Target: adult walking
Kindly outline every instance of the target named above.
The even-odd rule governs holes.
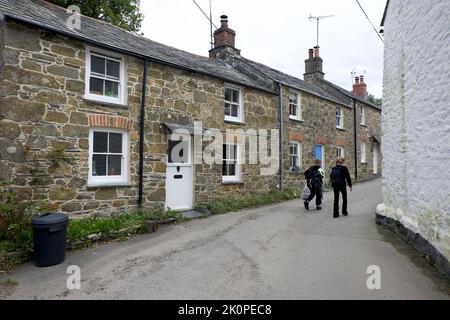
[[[347,184],[352,192],[352,183],[350,175],[348,169],[345,165],[345,158],[338,158],[336,161],[336,166],[332,168],[330,178],[334,192],[334,202],[333,217],[338,219],[339,215],[339,197],[341,193],[343,200],[342,209],[342,216],[348,216],[347,203]]]
[[[307,210],[309,210],[309,202],[312,201],[315,196],[316,198],[316,206],[317,210],[322,210],[323,186],[323,178],[325,174],[324,170],[321,167],[321,161],[316,159],[315,165],[310,168],[304,173],[307,183],[308,188],[310,189],[310,195],[308,199],[304,201],[304,205]]]

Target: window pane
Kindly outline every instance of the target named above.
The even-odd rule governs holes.
[[[238,117],[239,115],[239,109],[237,105],[232,105],[231,108],[231,116],[234,117]]]
[[[108,152],[107,145],[108,137],[108,133],[104,132],[94,132],[93,145],[93,152],[96,153],[104,153]]]
[[[105,84],[105,96],[118,98],[119,93],[119,83],[117,82],[107,81],[106,79]]]
[[[232,101],[236,103],[239,103],[239,91],[235,90],[232,91],[233,95],[233,99]]]
[[[224,159],[231,160],[236,160],[237,157],[236,153],[237,149],[236,145],[225,144],[224,147]]]
[[[233,101],[231,100],[232,98],[232,91],[231,89],[227,89],[226,87],[225,92],[225,100],[228,101]]]
[[[222,172],[223,176],[235,176],[236,174],[236,164],[235,162],[225,161],[222,167]]]
[[[231,105],[227,103],[225,103],[225,115],[227,116],[231,116]]]
[[[92,176],[106,176],[106,160],[107,156],[105,155],[93,155]]]
[[[103,91],[104,89],[104,80],[96,78],[91,77],[90,80],[90,93],[101,95],[105,94],[104,93]]]
[[[189,163],[189,145],[190,147],[189,141],[177,141],[169,140],[168,158],[168,162],[171,163]],[[177,149],[175,151],[174,149],[177,145]]]
[[[108,176],[119,176],[123,173],[121,171],[122,165],[122,156],[118,155],[113,155],[115,156],[108,156]]]
[[[119,79],[120,77],[120,63],[115,61],[109,60],[107,60],[107,76],[112,77]]]
[[[91,73],[95,73],[101,75],[105,75],[105,60],[106,59],[91,55]]]
[[[110,133],[109,136],[109,153],[122,153],[122,134],[114,133]]]

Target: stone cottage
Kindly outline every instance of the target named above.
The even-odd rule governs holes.
[[[302,80],[245,58],[235,46],[235,32],[228,27],[227,16],[222,16],[221,28],[215,31],[215,46],[205,58],[161,44],[102,22],[84,16],[80,16],[80,29],[67,24],[70,14],[64,9],[40,0],[0,0],[0,62],[1,67],[0,140],[0,179],[5,180],[25,199],[44,200],[50,210],[58,210],[75,216],[116,214],[159,205],[176,210],[187,210],[198,204],[215,198],[253,194],[289,187],[300,189],[304,170],[318,158],[328,170],[337,156],[346,156],[349,167],[359,179],[367,179],[380,174],[380,108],[366,101],[364,90],[351,93],[325,80],[318,48],[311,51],[305,63],[306,73]],[[208,139],[196,140],[195,132],[214,132],[221,137],[220,158],[212,163],[197,161],[197,154],[207,149]],[[271,137],[269,162],[250,163],[252,146]],[[264,171],[275,164],[275,170],[270,175]],[[236,132],[245,132],[243,142]],[[209,141],[219,141],[216,134]],[[362,78],[358,85],[365,85]]]
[[[387,4],[382,24],[384,26],[385,48],[383,107],[383,142],[382,149],[384,158],[383,167],[383,189],[384,203],[377,208],[378,222],[389,226],[424,254],[444,273],[450,276],[450,108],[449,80],[450,66],[447,59],[450,55],[448,19],[450,12],[450,2],[438,0],[424,1],[417,0],[411,1],[390,0]]]

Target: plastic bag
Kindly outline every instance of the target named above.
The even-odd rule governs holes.
[[[304,200],[307,200],[309,197],[311,193],[309,188],[307,187],[309,186],[305,186],[302,192],[301,198]]]

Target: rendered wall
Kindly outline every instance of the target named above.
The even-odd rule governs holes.
[[[449,79],[450,71],[450,30],[449,26],[450,0],[411,1],[391,0],[386,17],[384,33],[385,39],[383,110],[382,122],[383,184],[384,203],[378,207],[377,213],[394,219],[413,232],[418,233],[435,247],[441,254],[450,260],[450,83]]]

